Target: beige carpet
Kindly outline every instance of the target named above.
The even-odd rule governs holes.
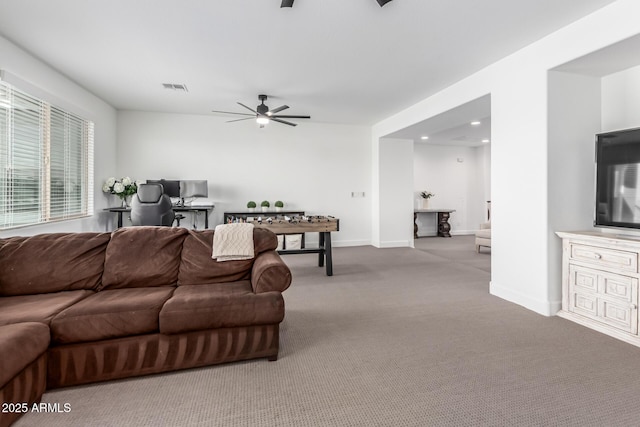
[[[70,414],[27,414],[16,426],[498,426],[640,426],[640,349],[558,318],[546,318],[488,294],[490,253],[476,254],[471,236],[456,236],[451,239],[426,238],[417,240],[417,249],[336,248],[333,277],[326,277],[311,254],[285,257],[294,272],[294,284],[285,294],[287,312],[281,335],[281,355],[278,362],[250,361],[46,392],[44,401],[72,405]]]

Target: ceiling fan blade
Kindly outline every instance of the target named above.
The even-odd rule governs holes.
[[[257,111],[239,102],[236,103],[247,109],[251,111],[256,114],[258,114]]]
[[[311,117],[307,115],[278,115],[274,116],[271,116],[271,118],[289,118],[306,119],[310,119]]]
[[[269,110],[268,115],[272,115],[279,112],[284,110],[290,107],[286,105],[283,105],[281,106],[271,110]]]
[[[240,113],[236,112],[224,111],[212,110],[212,112],[217,113],[233,114],[240,115],[250,116],[254,117],[255,115],[256,114]]]
[[[254,119],[255,116],[251,116],[253,117],[249,117],[237,119],[226,121],[226,123],[241,121],[245,120],[249,120]]]
[[[285,124],[292,126],[297,126],[296,124],[286,121],[278,119],[279,118],[270,117],[269,119],[274,121],[277,122]]]

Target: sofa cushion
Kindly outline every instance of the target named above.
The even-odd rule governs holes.
[[[190,230],[184,241],[178,279],[178,285],[196,285],[229,282],[250,279],[254,259],[248,260],[218,262],[212,258],[214,230]],[[277,246],[277,236],[267,229],[254,228],[254,252],[256,256],[264,251],[274,250]]]
[[[183,242],[189,230],[182,228],[145,226],[120,228],[113,233],[106,251],[106,257],[101,289],[165,286],[175,285],[178,277],[178,271]]]
[[[37,322],[44,323],[48,325],[53,317],[57,314],[73,304],[93,294],[93,291],[85,290],[78,290],[76,291],[70,291],[45,294],[4,297],[0,298],[0,325],[10,324],[24,322]]]
[[[218,328],[280,323],[284,317],[284,301],[280,292],[266,292],[254,295],[249,280],[227,283],[219,283],[203,285],[189,285],[179,286],[160,312],[160,333],[170,334],[209,329]]]
[[[58,233],[54,234],[44,234],[28,237],[13,237],[0,240],[0,296],[28,295],[84,289],[97,289],[102,276],[106,250],[110,237],[110,233]]]
[[[114,289],[101,291],[68,308],[55,316],[51,323],[51,334],[53,342],[60,344],[94,341],[148,333],[158,332],[158,317],[161,307],[171,296],[175,287],[152,287],[146,288]]]
[[[45,324],[34,322],[29,322],[0,326],[0,389],[13,378],[39,357],[46,352],[50,342],[49,328]]]

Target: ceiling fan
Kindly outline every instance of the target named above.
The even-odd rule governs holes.
[[[239,102],[236,102],[241,106],[252,112],[254,114],[212,110],[212,112],[248,116],[243,118],[227,121],[227,123],[245,120],[255,119],[258,124],[262,127],[272,121],[273,121],[291,126],[296,126],[297,124],[281,119],[289,118],[302,119],[310,119],[310,116],[306,115],[275,115],[280,112],[290,107],[285,105],[272,109],[269,108],[265,103],[268,97],[262,94],[257,96],[261,102],[256,108],[255,110]]]
[[[281,8],[288,7],[292,7],[294,2],[294,0],[282,0],[281,7]],[[377,0],[378,3],[381,7],[393,0]]]

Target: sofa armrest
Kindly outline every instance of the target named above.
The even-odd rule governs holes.
[[[255,259],[251,274],[251,282],[254,293],[259,293],[271,291],[277,291],[282,292],[290,286],[292,278],[290,269],[282,260],[279,254],[274,250],[270,250],[259,254]]]

